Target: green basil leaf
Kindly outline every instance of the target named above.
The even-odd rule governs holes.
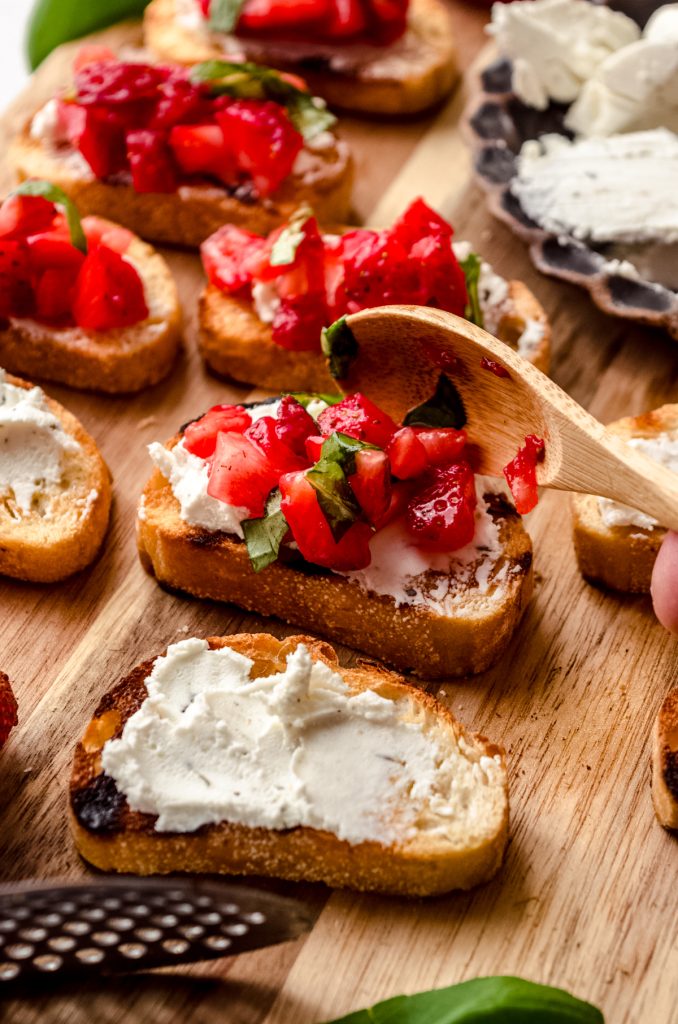
[[[258,573],[277,559],[281,543],[289,529],[281,508],[281,494],[277,487],[270,493],[265,506],[265,516],[257,518],[245,520],[241,523],[248,552],[254,572]]]
[[[366,449],[374,449],[374,446],[340,433],[336,432],[324,441],[321,451],[321,457],[311,470],[307,471],[306,478],[316,491],[321,509],[327,521],[335,541],[339,542],[348,529],[360,516],[361,510],[346,477],[355,472],[355,457],[357,452]]]
[[[355,457],[358,452],[364,450],[380,450],[377,446],[362,441],[340,432],[334,432],[324,441],[321,451],[321,462],[330,462],[339,464],[346,475],[352,475],[355,471]]]
[[[219,32],[229,33],[233,31],[239,19],[244,0],[211,0],[209,15],[208,25],[211,30]]]
[[[467,423],[467,417],[461,396],[452,382],[444,374],[440,374],[434,395],[428,400],[409,412],[404,419],[404,426],[451,427],[459,430]]]
[[[303,205],[296,210],[285,226],[283,230],[274,243],[272,248],[269,262],[271,266],[285,266],[293,263],[299,246],[305,237],[304,226],[313,215],[312,209],[307,205]]]
[[[150,0],[99,0],[89,3],[78,0],[38,0],[32,10],[27,30],[26,47],[32,71],[58,46],[68,41],[78,38],[127,18],[140,17]]]
[[[482,328],[485,324],[479,298],[479,282],[481,267],[481,259],[475,252],[470,252],[467,258],[458,262],[465,275],[468,299],[465,309],[465,317],[471,322]]]
[[[312,402],[319,400],[324,402],[329,406],[337,404],[343,400],[345,396],[338,394],[300,392],[290,392],[287,394],[296,399],[306,410]]]
[[[323,354],[327,357],[329,372],[336,380],[347,376],[351,363],[358,354],[359,347],[354,335],[348,326],[345,315],[323,330],[321,336],[321,347]]]
[[[560,989],[534,983],[513,977],[490,977],[471,980],[447,988],[386,1000],[369,1009],[356,1012],[332,1022],[332,1024],[494,1024],[596,1024],[604,1024],[604,1017],[600,1010]]]
[[[279,103],[285,107],[294,126],[308,140],[336,123],[336,118],[328,110],[323,100],[297,87],[287,80],[276,70],[250,62],[243,63],[212,60],[195,65],[191,71],[191,80],[196,83],[208,84],[213,95],[229,95],[235,98],[269,99]]]
[[[47,181],[31,179],[22,183],[12,194],[42,197],[49,201],[62,207],[66,216],[72,244],[84,253],[87,253],[87,241],[82,227],[79,213],[75,204],[63,190]]]

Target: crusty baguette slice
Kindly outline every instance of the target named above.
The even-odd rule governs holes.
[[[490,574],[489,591],[451,578],[450,588],[459,599],[454,615],[449,617],[415,605],[397,606],[392,597],[366,590],[356,582],[326,570],[308,571],[277,561],[257,574],[252,569],[245,544],[236,537],[191,526],[181,519],[179,505],[165,477],[156,469],[144,490],[136,529],[141,563],[165,586],[199,597],[231,602],[250,611],[280,619],[355,648],[402,670],[430,679],[479,673],[495,662],[505,650],[531,596],[533,582],[531,541],[514,509],[500,495],[488,495],[492,517],[498,525],[502,552]]]
[[[108,525],[111,502],[111,480],[109,471],[94,441],[74,416],[52,399],[46,398],[49,409],[61,422],[65,431],[79,443],[81,449],[64,453],[64,470],[60,489],[48,493],[43,507],[26,514],[19,511],[11,500],[0,498],[0,574],[33,582],[52,582],[64,579],[90,564],[101,547]],[[7,375],[7,382],[28,390],[34,385]]]
[[[652,791],[654,807],[659,822],[667,829],[678,829],[678,689],[673,689],[666,697],[656,719],[653,740],[652,771]]]
[[[434,105],[451,91],[459,76],[455,50],[454,34],[449,13],[442,0],[411,0],[408,31],[401,39],[386,47],[370,47],[363,44],[340,46],[305,44],[295,46],[271,39],[227,37],[228,45],[223,45],[218,36],[183,24],[177,19],[177,0],[154,0],[146,10],[144,25],[146,43],[158,58],[184,64],[191,64],[206,60],[231,58],[234,47],[249,60],[295,71],[305,78],[313,92],[325,98],[331,107],[370,114],[397,115],[420,112]]]
[[[224,293],[214,285],[208,285],[201,294],[199,309],[199,345],[202,356],[213,371],[238,382],[249,383],[275,391],[292,390],[334,393],[338,388],[327,368],[326,359],[320,352],[289,351],[274,343],[270,326],[260,320],[250,302]],[[510,281],[506,309],[497,326],[497,336],[515,349],[519,338],[530,321],[543,325],[542,337],[526,357],[544,372],[548,371],[550,360],[550,328],[544,311],[537,299],[521,281]]]
[[[78,152],[68,147],[52,147],[30,136],[30,121],[9,148],[9,162],[20,179],[37,178],[48,180],[63,189],[76,204],[82,216],[96,214],[123,225],[142,237],[151,241],[194,247],[198,246],[224,223],[234,223],[264,235],[288,219],[299,205],[305,203],[312,205],[320,219],[330,223],[346,220],[349,212],[353,175],[352,161],[347,146],[341,141],[325,150],[314,151],[302,173],[292,174],[270,198],[255,202],[247,195],[239,198],[236,190],[232,193],[215,184],[183,185],[175,193],[137,193],[131,184],[98,181]]]
[[[87,332],[79,328],[52,328],[29,319],[11,318],[4,329],[0,327],[0,364],[12,372],[62,383],[74,388],[114,393],[134,392],[155,384],[169,373],[180,345],[182,316],[174,279],[163,257],[140,239],[134,238],[126,255],[142,278],[149,317],[140,324],[104,332]]]
[[[227,822],[205,825],[191,833],[163,833],[155,830],[155,816],[132,811],[112,778],[102,773],[101,752],[107,740],[119,737],[126,721],[139,709],[147,694],[145,682],[154,662],[143,663],[102,699],[75,754],[70,791],[71,820],[76,844],[81,855],[98,868],[145,875],[178,871],[268,875],[299,881],[321,881],[332,886],[419,896],[469,888],[490,878],[500,867],[506,842],[508,825],[507,782],[502,750],[482,737],[470,735],[440,703],[389,671],[367,664],[339,671],[354,694],[370,688],[386,699],[402,702],[404,715],[420,729],[437,737],[442,750],[479,764],[482,757],[492,759],[492,769],[479,772],[478,806],[482,809],[472,826],[460,820],[463,815],[437,816],[433,811],[423,814],[415,835],[399,844],[384,845],[373,841],[350,844],[332,833],[302,826],[280,831]],[[285,670],[286,656],[304,642],[313,657],[338,670],[336,654],[330,646],[303,635],[280,641],[265,632],[209,639],[210,648],[230,647],[253,660],[255,677]]]
[[[607,526],[603,520],[597,497],[575,493],[571,500],[574,544],[580,572],[588,580],[622,592],[635,593],[649,593],[653,566],[666,531],[660,527],[645,529],[635,525]],[[639,416],[625,418],[608,425],[611,432],[626,440],[638,437],[650,438],[663,432],[678,430],[678,404],[669,404]]]

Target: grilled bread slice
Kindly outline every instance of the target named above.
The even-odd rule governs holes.
[[[245,543],[236,536],[188,525],[180,516],[180,507],[166,478],[156,469],[145,488],[139,510],[137,537],[141,563],[164,586],[199,597],[231,602],[250,611],[277,618],[355,648],[400,669],[431,679],[479,673],[495,662],[505,650],[529,600],[533,584],[531,542],[516,511],[498,494],[488,493],[489,514],[497,526],[501,550],[494,559],[479,550],[476,562],[441,580],[439,575],[431,579],[431,586],[443,585],[452,599],[453,611],[446,615],[415,603],[398,605],[392,596],[372,591],[357,581],[318,567],[277,561],[258,573],[253,572]],[[179,441],[179,435],[167,444],[170,448]]]
[[[227,294],[209,283],[201,294],[199,310],[199,345],[202,356],[214,372],[239,382],[255,384],[273,391],[292,390],[333,393],[338,389],[329,372],[322,352],[294,351],[284,349],[273,341],[270,325],[260,320],[251,302]],[[544,372],[548,372],[550,360],[550,327],[544,310],[534,295],[521,281],[509,282],[509,294],[497,326],[497,337],[515,349],[530,323],[541,326],[540,336],[535,345],[525,352],[525,356]]]
[[[604,520],[600,498],[576,493],[571,500],[574,542],[580,572],[588,580],[621,592],[636,593],[649,593],[653,566],[666,531],[658,525],[620,524],[608,525]],[[678,404],[670,404],[636,417],[625,418],[610,424],[608,429],[624,440],[640,438],[650,439],[669,434],[678,449]]]
[[[347,146],[341,140],[326,149],[308,152],[304,167],[297,173],[292,173],[272,196],[256,201],[249,195],[214,184],[183,185],[174,193],[137,193],[131,184],[98,180],[78,152],[68,146],[56,147],[30,136],[30,121],[10,147],[9,160],[20,180],[39,178],[49,180],[62,189],[76,204],[82,216],[96,214],[123,225],[142,237],[155,242],[197,247],[224,223],[234,223],[264,235],[288,219],[301,202],[311,204],[321,219],[330,223],[346,220],[349,212],[353,175],[352,161]]]
[[[66,434],[77,442],[78,447],[64,451],[60,484],[42,490],[27,513],[22,511],[11,494],[0,495],[0,574],[33,582],[52,582],[64,579],[90,564],[101,547],[108,525],[111,502],[111,475],[94,441],[77,419],[56,402],[45,396],[46,407],[60,422]],[[7,384],[30,391],[33,385],[8,375]]]
[[[667,696],[659,712],[656,720],[653,741],[652,770],[652,794],[656,815],[660,823],[667,829],[678,829],[678,689],[673,689]]]
[[[134,264],[142,280],[149,316],[138,325],[101,332],[86,331],[78,327],[56,328],[25,318],[10,318],[5,327],[0,327],[0,365],[12,372],[62,383],[74,388],[113,393],[131,393],[155,384],[169,373],[180,345],[182,317],[175,281],[163,257],[139,238],[134,238],[124,256]]]
[[[455,52],[454,35],[448,10],[442,0],[411,0],[407,33],[389,46],[292,44],[267,39],[212,35],[199,24],[195,27],[180,17],[187,0],[154,0],[146,10],[144,25],[146,43],[159,59],[186,64],[215,59],[232,59],[234,49],[250,60],[297,72],[306,79],[313,92],[324,97],[332,107],[368,114],[397,115],[420,112],[434,105],[451,91],[459,76]]]
[[[148,694],[146,681],[155,662],[143,663],[103,698],[76,751],[70,790],[71,819],[76,845],[82,856],[98,868],[145,875],[178,871],[266,875],[301,881],[322,881],[331,886],[421,896],[471,887],[491,877],[501,864],[507,837],[508,819],[507,779],[502,750],[482,737],[470,735],[440,703],[391,672],[366,663],[350,669],[340,669],[333,648],[308,636],[296,636],[280,641],[265,632],[208,639],[210,649],[230,648],[252,660],[251,679],[285,671],[288,656],[303,642],[314,659],[341,673],[351,695],[369,690],[398,705],[398,716],[437,745],[441,757],[454,767],[435,788],[436,808],[425,801],[407,838],[397,842],[362,841],[351,843],[331,832],[301,825],[278,830],[227,821],[205,824],[193,832],[163,832],[156,830],[157,815],[131,810],[127,799],[102,766],[102,749],[109,740],[119,738],[132,715],[141,707]],[[365,791],[365,760],[355,762],[355,777],[342,785]],[[459,777],[470,770],[474,781],[464,787],[468,800],[458,800]],[[382,741],[367,722],[363,737],[375,736],[375,757]]]

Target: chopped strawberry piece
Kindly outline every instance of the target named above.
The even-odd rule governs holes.
[[[435,470],[427,485],[413,495],[408,504],[405,516],[406,529],[419,546],[441,551],[455,551],[472,541],[475,530],[475,518],[474,513],[477,501],[473,471],[466,461]]]
[[[148,317],[148,310],[145,300],[143,284],[135,267],[123,257],[109,249],[100,246],[90,251],[82,265],[77,281],[73,312],[76,324],[86,330],[104,331],[134,325]]]
[[[82,219],[82,227],[87,239],[88,246],[94,247],[100,244],[122,255],[126,253],[135,236],[131,231],[119,225],[110,222],[96,216],[92,215]]]
[[[415,478],[419,476],[428,468],[429,462],[426,449],[413,428],[409,427],[402,427],[395,432],[391,439],[386,450],[391,464],[393,475],[399,479],[404,480]]]
[[[139,193],[170,193],[175,191],[178,183],[171,152],[165,133],[158,131],[139,130],[126,133],[127,156],[132,176],[134,189]]]
[[[347,299],[345,287],[345,272],[343,260],[343,249],[341,237],[331,236],[323,238],[324,254],[325,290],[328,310],[328,324],[340,318],[347,310]]]
[[[316,425],[314,420],[302,405],[292,395],[286,395],[280,400],[276,420],[276,434],[297,456],[306,457],[306,440],[317,431]]]
[[[355,393],[344,399],[336,405],[330,406],[320,414],[318,421],[322,434],[328,436],[334,432],[340,432],[382,448],[386,448],[392,436],[398,428],[392,419],[361,393]]]
[[[204,17],[206,18],[209,17],[211,0],[199,0],[201,9]]]
[[[404,247],[409,250],[422,239],[431,236],[438,238],[451,240],[453,233],[451,225],[441,217],[425,203],[423,199],[419,198],[414,200],[394,224],[391,230],[393,234]]]
[[[75,103],[57,99],[57,122],[55,130],[55,140],[69,143],[78,149],[81,137],[85,129],[87,116],[87,111]]]
[[[458,461],[464,450],[467,440],[466,430],[456,430],[452,428],[437,428],[415,427],[414,430],[419,441],[424,447],[429,465],[436,466],[445,465]]]
[[[319,302],[316,295],[310,294],[281,299],[275,314],[272,326],[272,341],[286,349],[296,351],[319,351],[321,332],[326,323],[325,302]]]
[[[544,458],[545,445],[543,440],[535,435],[528,435],[525,439],[525,444],[503,470],[514,500],[516,509],[521,514],[526,514],[534,508],[538,501],[538,488],[536,474],[536,464]]]
[[[368,0],[374,42],[380,45],[388,45],[404,34],[407,24],[408,0]]]
[[[291,29],[303,32],[305,28],[312,27],[314,23],[323,22],[329,15],[331,8],[328,0],[245,0],[238,23],[238,30],[268,34]]]
[[[20,241],[2,240],[0,242],[0,317],[19,316],[28,316],[34,311],[34,296],[30,281],[31,277],[27,243]]]
[[[184,447],[193,454],[204,459],[210,458],[214,453],[217,441],[217,437],[220,432],[228,432],[243,433],[252,424],[251,416],[247,410],[241,406],[233,405],[218,405],[213,407],[201,418],[187,425],[184,431]]]
[[[17,703],[8,679],[3,673],[0,673],[0,747],[2,747],[6,742],[12,729],[18,724]]]
[[[109,48],[100,44],[86,44],[81,47],[76,54],[73,66],[75,74],[79,72],[88,65],[96,63],[108,63],[118,61],[115,53]]]
[[[359,0],[332,0],[330,17],[325,27],[325,31],[330,38],[338,40],[354,37],[363,32],[367,25],[367,19],[364,12],[363,5]]]
[[[389,458],[385,452],[367,449],[357,453],[355,457],[356,471],[348,477],[349,484],[365,516],[373,524],[381,520],[390,507],[392,490]]]
[[[264,416],[255,421],[245,432],[245,436],[261,450],[278,475],[307,468],[308,464],[307,458],[296,455],[290,446],[278,436],[276,419],[271,416]]]
[[[189,121],[196,120],[200,117],[209,118],[210,110],[209,99],[201,87],[191,82],[183,70],[174,74],[161,86],[161,97],[157,104],[149,126],[153,129],[167,129],[183,121]]]
[[[357,521],[351,525],[340,541],[336,542],[318,501],[317,493],[307,479],[304,472],[284,474],[279,482],[282,499],[281,508],[302,556],[313,564],[340,571],[346,571],[364,568],[370,564],[371,557],[369,542],[372,532],[368,523]]]
[[[216,124],[197,124],[193,125],[177,125],[171,129],[169,141],[178,165],[185,174],[190,175],[200,174],[214,177],[227,184],[233,184],[237,178],[237,171],[235,159],[231,146],[227,145],[221,127]]]
[[[271,491],[277,484],[279,474],[272,466],[266,457],[252,441],[240,433],[228,432],[219,432],[208,483],[207,494],[231,506],[246,509],[251,517],[259,517],[264,514],[266,499]]]
[[[97,178],[104,179],[126,169],[126,154],[125,131],[117,115],[103,108],[92,107],[86,110],[83,128],[78,141],[78,148]]]
[[[31,267],[34,271],[40,272],[45,270],[54,269],[71,270],[73,282],[85,259],[85,254],[72,244],[68,231],[65,227],[30,236],[27,240],[28,250]]]
[[[78,103],[84,106],[137,104],[143,100],[153,100],[157,98],[161,87],[169,77],[171,71],[162,67],[143,63],[111,61],[106,60],[86,64],[75,76],[75,86]]]
[[[77,274],[70,268],[63,269],[56,268],[45,270],[41,275],[35,288],[35,318],[46,321],[56,321],[70,316],[71,312],[76,283]]]
[[[251,266],[256,265],[266,247],[266,240],[260,236],[228,223],[208,238],[201,246],[201,256],[209,282],[227,292],[236,292],[252,282]]]
[[[413,492],[413,482],[394,481],[391,487],[391,496],[389,505],[382,517],[374,521],[374,525],[375,531],[378,531],[398,517],[403,516]]]
[[[235,154],[239,169],[251,177],[260,196],[265,197],[274,192],[291,171],[295,160],[303,145],[303,138],[293,125],[285,109],[274,102],[253,100],[236,100],[216,114],[216,119],[230,147]]]
[[[317,462],[321,457],[322,453],[322,446],[326,438],[320,436],[314,435],[308,437],[305,442],[305,450],[309,460],[313,463]]]
[[[15,194],[8,197],[0,207],[0,237],[4,240],[15,240],[24,239],[30,235],[50,229],[57,214],[56,206],[43,197]]]
[[[364,229],[358,229],[345,234],[342,241],[345,289],[349,303],[355,303],[355,309],[404,301],[404,297],[409,297],[421,272],[421,267],[415,269],[408,265],[408,253],[398,240],[387,230],[377,232]]]

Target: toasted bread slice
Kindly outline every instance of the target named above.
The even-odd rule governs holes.
[[[197,247],[224,223],[234,223],[264,235],[288,219],[299,204],[307,203],[313,206],[320,218],[328,222],[342,221],[348,218],[353,176],[352,162],[347,146],[339,140],[327,149],[307,151],[303,171],[292,173],[271,197],[256,201],[236,188],[231,192],[215,184],[184,184],[174,193],[137,193],[131,184],[98,180],[80,154],[68,146],[54,147],[30,136],[30,121],[9,148],[9,160],[20,180],[31,178],[46,179],[59,186],[76,204],[82,216],[96,214],[123,225],[142,237],[155,242]]]
[[[666,697],[656,719],[653,740],[652,771],[652,792],[655,811],[659,821],[666,829],[678,829],[678,689],[674,689]]]
[[[201,294],[199,310],[199,345],[202,356],[213,371],[238,382],[249,383],[274,391],[293,390],[335,393],[338,387],[328,371],[326,360],[321,352],[295,351],[286,350],[272,341],[271,325],[261,322],[251,302],[226,294],[210,283]],[[544,372],[548,371],[550,360],[550,328],[544,311],[537,299],[521,281],[510,281],[509,294],[496,329],[498,338],[515,349],[529,322],[543,327],[538,340],[524,355]]]
[[[11,318],[4,329],[0,328],[0,365],[13,372],[65,384],[74,388],[113,393],[134,392],[155,384],[169,373],[180,345],[182,314],[174,279],[163,257],[140,239],[135,237],[125,255],[134,265],[142,279],[149,317],[135,326],[103,332],[90,332],[77,328],[53,328],[29,319]]]
[[[180,518],[180,507],[166,478],[156,469],[143,492],[136,532],[142,565],[165,586],[203,598],[227,601],[262,615],[276,617],[362,651],[404,671],[412,671],[425,678],[460,676],[484,671],[503,654],[531,596],[533,582],[531,542],[516,511],[499,494],[486,494],[490,515],[498,530],[500,551],[495,558],[478,550],[477,561],[440,580],[439,574],[429,582],[445,586],[454,607],[448,615],[414,603],[398,605],[392,596],[370,590],[360,582],[318,567],[298,566],[277,561],[259,573],[253,572],[245,543],[235,536],[191,526]],[[180,440],[176,436],[167,447]]]
[[[369,114],[396,115],[420,112],[434,105],[451,91],[459,76],[455,51],[454,34],[449,13],[442,0],[411,0],[407,33],[390,46],[294,44],[268,39],[260,39],[209,34],[199,22],[195,26],[181,17],[181,8],[187,6],[186,0],[154,0],[146,10],[144,24],[146,43],[159,59],[188,64],[215,59],[232,59],[234,51],[253,61],[295,71],[305,78],[313,92],[324,97],[332,107]]]
[[[599,498],[576,493],[571,500],[574,542],[580,572],[588,580],[622,592],[635,593],[649,593],[653,566],[666,531],[660,526],[643,526],[636,524],[607,525],[604,520]],[[668,432],[675,437],[678,445],[678,404],[670,404],[639,416],[621,419],[609,425],[608,430],[625,440],[636,438],[651,439]]]
[[[64,431],[78,443],[79,449],[64,451],[60,486],[44,491],[28,512],[22,512],[11,496],[0,497],[0,574],[34,582],[52,582],[64,579],[90,564],[101,547],[108,525],[111,502],[111,480],[109,471],[94,441],[74,416],[56,402],[45,396],[46,407],[60,422]],[[34,385],[7,375],[7,383],[29,391]]]
[[[281,641],[263,632],[208,639],[211,650],[229,647],[252,660],[251,679],[284,671],[287,657],[303,642],[313,658],[340,672],[352,695],[369,690],[398,705],[398,716],[435,743],[442,757],[455,765],[436,790],[437,808],[424,803],[407,838],[396,842],[361,841],[353,843],[338,838],[335,833],[302,825],[279,830],[224,821],[204,825],[192,832],[157,832],[157,816],[132,810],[113,778],[102,771],[102,750],[108,741],[120,737],[127,722],[148,697],[146,681],[155,662],[143,663],[103,698],[75,753],[70,792],[71,820],[76,844],[81,856],[99,868],[145,875],[178,871],[268,875],[299,881],[322,881],[331,886],[421,896],[471,887],[491,877],[501,864],[507,836],[508,806],[506,772],[501,749],[479,736],[471,736],[440,703],[392,673],[372,665],[340,670],[333,648],[310,637],[298,636]],[[470,767],[474,778],[463,807],[455,798],[458,776]],[[355,764],[355,792],[365,784],[363,760]]]

